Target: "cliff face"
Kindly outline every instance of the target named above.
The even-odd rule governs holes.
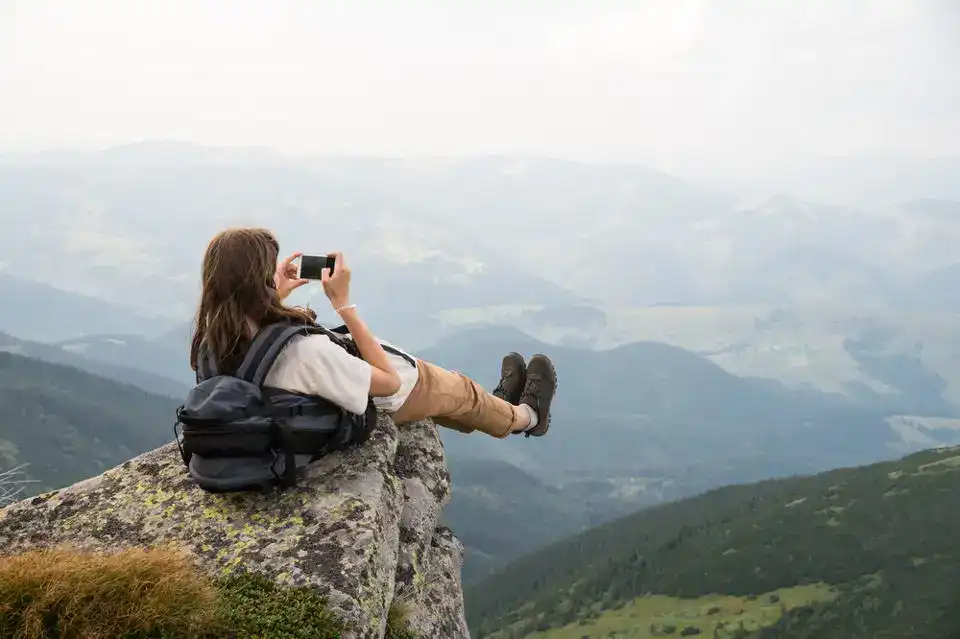
[[[0,553],[13,553],[63,545],[82,550],[110,550],[133,547],[175,547],[191,554],[202,571],[215,577],[251,572],[262,574],[280,585],[309,586],[327,598],[330,609],[347,623],[347,637],[384,637],[389,608],[401,603],[411,631],[424,638],[468,638],[460,579],[463,547],[447,529],[438,529],[439,512],[449,498],[450,484],[442,446],[432,423],[420,422],[397,428],[389,418],[381,414],[379,427],[368,443],[350,452],[333,454],[313,464],[294,488],[268,494],[238,493],[219,496],[203,492],[192,484],[173,443],[138,457],[89,480],[0,509]]]

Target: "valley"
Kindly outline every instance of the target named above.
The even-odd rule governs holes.
[[[815,475],[720,488],[692,498],[646,509],[528,555],[490,578],[467,588],[468,613],[475,638],[535,637],[539,639],[577,637],[715,636],[745,638],[876,638],[949,636],[957,628],[958,554],[954,541],[958,511],[950,506],[960,488],[960,447],[951,447],[917,453],[900,460]]]

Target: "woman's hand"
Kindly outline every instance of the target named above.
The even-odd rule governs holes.
[[[345,262],[342,253],[329,253],[335,257],[335,263],[332,275],[327,267],[322,270],[322,283],[325,293],[335,310],[341,309],[345,306],[349,305],[349,288],[351,273]]]
[[[310,280],[297,278],[297,266],[291,263],[303,253],[297,252],[291,255],[279,263],[275,272],[274,279],[279,298],[282,301],[292,293],[296,289],[308,283]]]
[[[332,274],[328,268],[322,269],[321,276],[324,290],[334,309],[342,319],[361,356],[372,368],[369,395],[376,397],[385,397],[397,393],[401,386],[401,379],[382,346],[360,317],[355,307],[349,303],[349,286],[351,274],[341,253],[330,253],[334,258],[334,266]]]

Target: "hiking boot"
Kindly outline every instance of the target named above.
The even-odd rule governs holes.
[[[518,405],[526,383],[526,364],[524,358],[516,352],[511,352],[503,358],[501,369],[501,380],[492,394],[497,397],[513,405]]]
[[[538,415],[538,422],[535,427],[523,432],[526,437],[534,436],[538,437],[546,434],[550,424],[550,408],[557,386],[557,378],[555,369],[550,359],[543,355],[537,354],[532,357],[527,367],[526,382],[519,403],[529,405]]]

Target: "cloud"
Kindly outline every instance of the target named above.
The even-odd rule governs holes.
[[[651,69],[687,54],[695,44],[702,30],[705,13],[705,0],[643,0],[622,6],[616,6],[594,15],[578,15],[552,27],[546,35],[545,50],[547,58],[570,70],[586,70],[598,66],[627,64],[634,68]]]

